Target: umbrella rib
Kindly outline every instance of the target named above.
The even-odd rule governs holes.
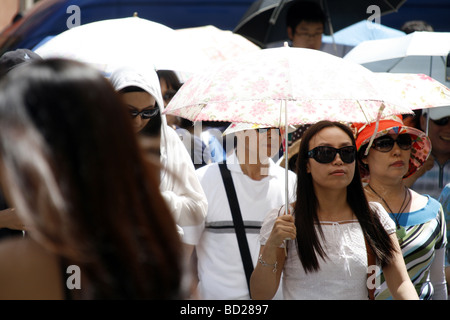
[[[357,102],[366,120],[366,123],[369,123],[370,122],[367,117],[363,109],[362,105],[361,105],[359,100],[357,100]]]
[[[432,72],[433,58],[433,56],[430,56],[430,63],[429,74],[431,77]]]
[[[396,7],[389,2],[391,1],[385,0],[383,1],[390,7],[390,8],[396,12],[399,11],[395,8]]]
[[[386,72],[389,72],[394,68],[401,62],[403,58],[399,58],[401,59],[398,59],[398,61],[394,63],[395,64],[391,66]]]
[[[269,25],[265,35],[263,44],[265,45],[267,42],[271,31],[277,20],[286,0],[281,0],[280,4],[277,6],[275,8],[269,20]]]

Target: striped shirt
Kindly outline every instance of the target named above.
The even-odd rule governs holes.
[[[446,262],[446,267],[450,267],[450,246],[449,242],[450,234],[450,183],[448,183],[444,188],[441,194],[438,199],[441,203],[444,211],[447,228],[447,240],[446,257],[445,264]]]
[[[391,218],[395,221],[395,215],[399,220],[399,224],[405,228],[406,234],[399,242],[410,278],[421,300],[427,300],[432,298],[434,292],[433,283],[433,279],[430,279],[430,272],[434,259],[436,250],[445,248],[447,243],[445,218],[441,204],[436,200],[428,196],[428,201],[426,206],[419,210],[411,212],[399,214],[390,214]],[[393,299],[385,281],[384,276],[381,271],[379,280],[380,285],[375,292],[375,296],[376,300]]]

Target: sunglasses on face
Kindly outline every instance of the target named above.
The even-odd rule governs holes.
[[[139,112],[138,110],[133,109],[129,109],[130,116],[133,118],[136,118],[137,116],[141,116],[142,119],[149,119],[157,115],[159,111],[159,108],[158,107],[151,109],[147,109]]]
[[[383,152],[388,152],[392,150],[395,142],[396,142],[400,149],[404,150],[408,150],[411,149],[412,145],[412,139],[410,135],[408,134],[401,134],[399,135],[398,135],[397,139],[393,139],[392,136],[388,135],[378,138],[373,141],[372,147],[378,151]]]
[[[439,126],[444,126],[448,124],[449,122],[450,117],[446,117],[439,119],[435,120],[431,119],[431,121],[434,121],[432,122]]]
[[[333,147],[327,146],[320,146],[308,151],[308,157],[313,159],[320,163],[324,164],[331,163],[335,158],[338,153],[342,161],[345,163],[349,164],[355,161],[356,155],[356,150],[354,146],[348,146],[337,149]]]
[[[261,128],[259,129],[255,129],[259,132],[258,133],[262,134],[266,133],[270,130],[275,130],[271,132],[273,133],[273,132],[275,133],[279,135],[280,135],[280,129],[278,128]]]

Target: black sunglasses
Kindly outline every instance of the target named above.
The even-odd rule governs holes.
[[[446,117],[439,119],[435,120],[431,119],[435,124],[439,126],[443,126],[447,125],[450,119],[450,117]]]
[[[411,149],[412,145],[412,139],[410,135],[408,134],[401,134],[399,135],[398,135],[397,139],[393,139],[390,135],[386,135],[376,139],[373,142],[372,147],[378,151],[383,152],[388,152],[392,150],[395,142],[396,142],[399,147],[403,150],[407,150]]]
[[[141,116],[142,119],[149,119],[157,115],[159,111],[159,108],[158,107],[151,109],[147,109],[139,112],[139,111],[133,109],[129,109],[129,112],[132,118],[134,118],[138,116]]]
[[[355,161],[356,155],[356,150],[354,146],[348,146],[337,149],[333,147],[327,146],[320,146],[308,151],[308,157],[313,158],[318,162],[324,164],[331,163],[335,158],[338,153],[342,161],[349,164]]]
[[[278,128],[260,128],[255,130],[259,131],[257,132],[261,134],[267,133],[270,130],[275,130],[276,133],[280,135],[280,129]]]

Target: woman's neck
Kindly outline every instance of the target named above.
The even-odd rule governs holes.
[[[403,199],[405,191],[405,185],[402,179],[401,180],[391,181],[386,180],[382,181],[372,178],[369,183],[365,188],[368,200],[377,200],[377,198],[382,198],[386,201],[390,200],[395,202],[400,199]]]
[[[354,219],[354,215],[347,201],[347,189],[339,190],[318,191],[316,188],[316,195],[318,202],[318,210],[317,214],[320,221],[341,221]]]
[[[402,181],[393,184],[385,183],[380,183],[380,181],[375,180],[371,180],[367,186],[365,187],[366,195],[369,201],[375,201],[381,203],[386,210],[390,213],[401,213],[410,211],[411,207],[412,194],[406,186]]]

